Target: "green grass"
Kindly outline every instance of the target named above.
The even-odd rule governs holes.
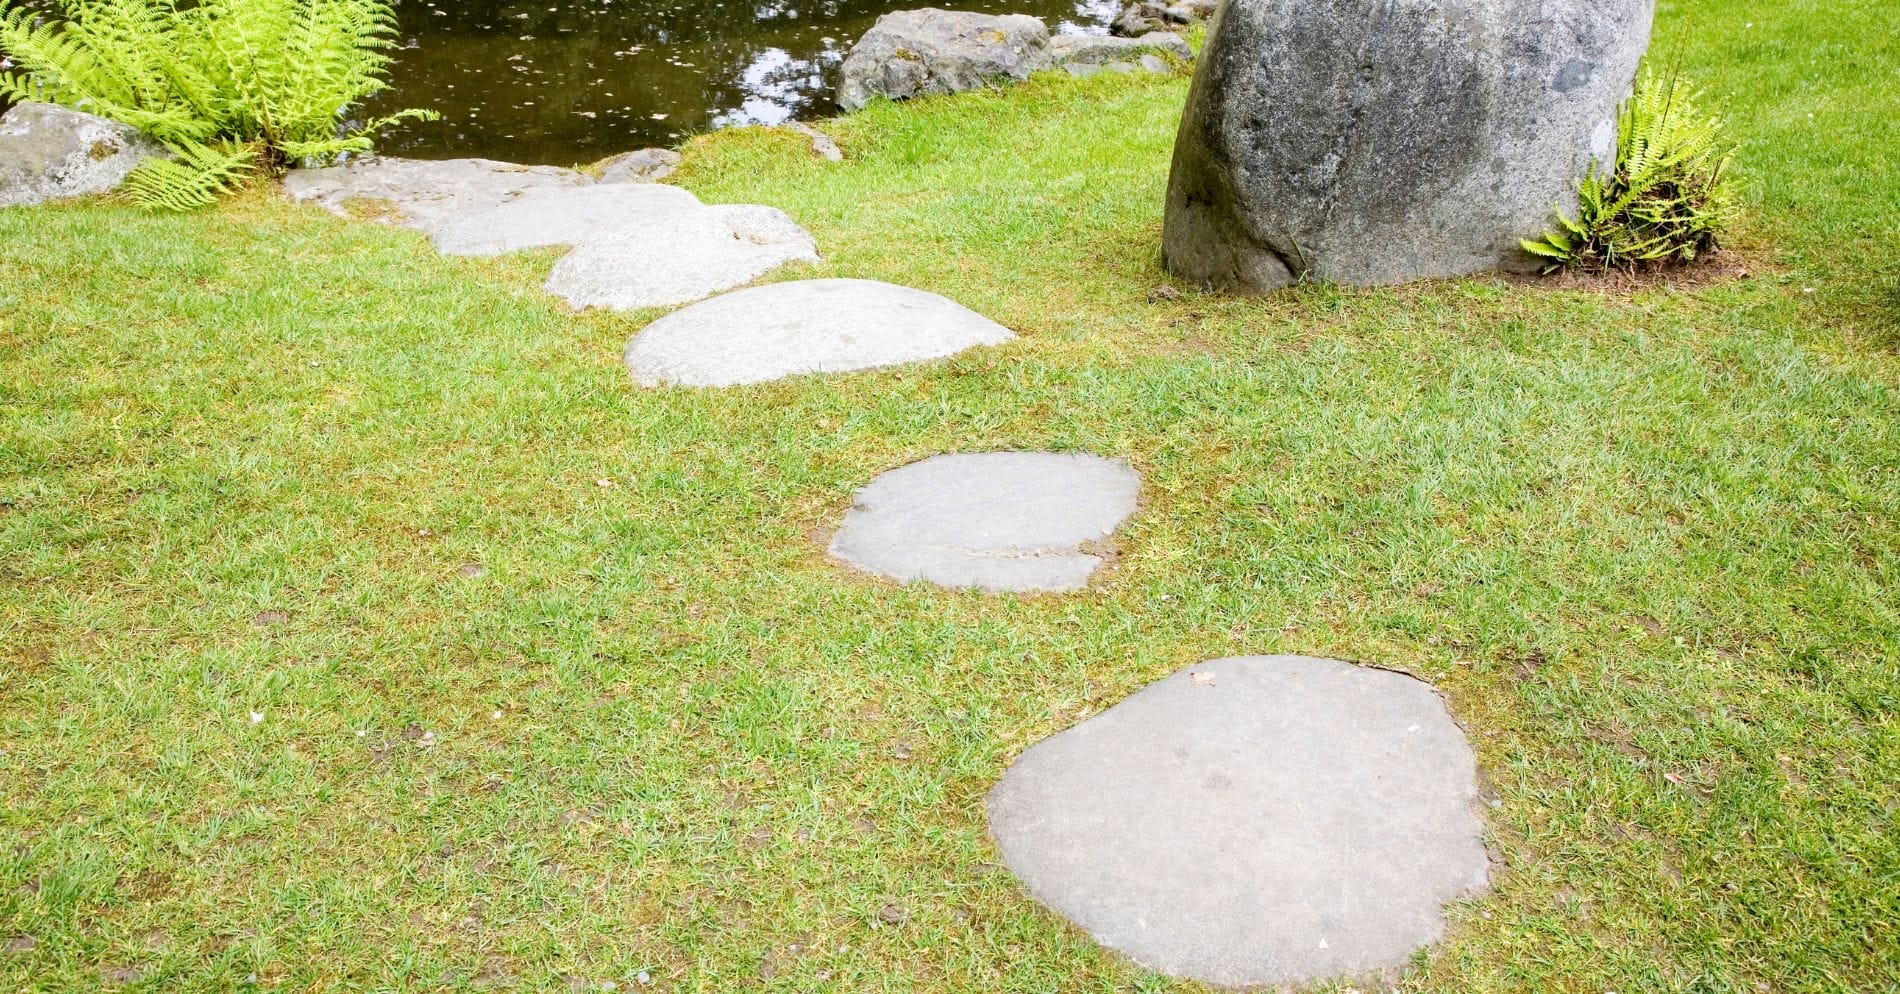
[[[1481,755],[1500,874],[1404,980],[1405,990],[1786,992],[1900,990],[1900,305],[1891,235],[1900,225],[1900,51],[1886,2],[1664,3],[1657,46],[1708,87],[1743,137],[1751,277],[1699,289],[1597,294],[1480,278],[1374,291],[1308,286],[1263,300],[1156,297],[1161,197],[1184,78],[1098,76],[868,112],[834,126],[849,162],[811,160],[794,134],[731,131],[693,143],[680,181],[707,199],[780,204],[817,234],[827,262],[782,276],[875,276],[947,293],[1020,331],[1021,342],[927,367],[723,391],[634,390],[616,360],[646,315],[573,314],[536,289],[549,257],[444,260],[414,234],[342,221],[259,197],[178,219],[101,203],[0,213],[0,990],[487,990],[648,989],[949,992],[1191,990],[1108,955],[1029,900],[996,864],[981,797],[1020,749],[1181,666],[1220,654],[1298,652],[1404,666],[1443,689]],[[1144,505],[1097,589],[1065,599],[982,596],[874,583],[827,564],[815,539],[873,474],[935,452],[1012,446],[1121,454],[1145,473]]]

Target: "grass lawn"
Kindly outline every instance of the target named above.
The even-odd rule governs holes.
[[[1009,92],[874,109],[832,127],[850,161],[816,161],[792,133],[739,130],[694,141],[678,181],[708,200],[775,203],[814,231],[827,261],[777,276],[870,276],[943,292],[1019,331],[1021,342],[918,368],[719,391],[633,389],[619,347],[652,315],[573,314],[537,288],[552,256],[445,260],[414,233],[342,221],[256,194],[205,214],[160,217],[105,203],[0,212],[0,991],[639,990],[684,991],[1192,991],[1104,952],[1024,896],[986,838],[981,798],[1018,751],[1183,665],[1220,655],[1295,652],[1402,666],[1442,688],[1479,750],[1499,868],[1493,894],[1453,909],[1451,935],[1405,976],[1406,991],[1791,992],[1900,990],[1900,543],[1900,48],[1890,0],[1665,0],[1657,50],[1701,80],[1744,140],[1748,277],[1691,290],[1580,291],[1483,278],[1374,291],[1309,286],[1261,300],[1158,295],[1162,191],[1186,77],[1043,78]],[[873,474],[934,453],[1017,447],[1119,454],[1145,473],[1143,504],[1105,578],[1079,597],[1011,597],[892,587],[835,568],[816,540]]]

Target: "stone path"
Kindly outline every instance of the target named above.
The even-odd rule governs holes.
[[[1446,903],[1482,893],[1489,884],[1473,753],[1435,690],[1401,674],[1325,659],[1282,656],[1220,659],[1183,670],[1022,753],[987,797],[990,829],[1006,863],[1037,898],[1106,945],[1157,971],[1222,985],[1290,984],[1392,973],[1444,933]],[[566,245],[546,287],[575,305],[625,309],[682,304],[744,284],[789,261],[818,261],[814,239],[781,211],[757,205],[706,205],[685,189],[643,182],[671,171],[678,153],[646,149],[603,163],[601,180],[570,170],[469,159],[441,162],[377,159],[289,174],[289,194],[348,217],[368,213],[427,233],[444,254],[479,256]],[[1083,589],[1108,555],[1103,543],[1136,511],[1141,479],[1125,461],[1089,455],[996,451],[936,456],[882,474],[858,491],[827,551],[843,563],[889,579],[987,591],[1062,592]],[[717,387],[913,363],[1015,339],[1008,329],[938,294],[868,280],[826,279],[777,283],[714,296],[651,323],[626,345],[625,363],[637,383]],[[156,148],[119,124],[28,103],[0,118],[0,207],[110,189]],[[998,74],[1044,59],[1078,73],[1170,68],[1154,51],[1188,57],[1178,37],[1047,39],[1044,30]],[[985,15],[921,12],[931,30],[976,32],[978,47],[1008,46],[973,26]],[[795,124],[829,160],[843,155],[821,132]],[[1150,16],[1138,2],[1123,17]],[[1153,17],[1185,18],[1168,7]]]
[[[903,582],[922,580],[944,586],[999,591],[1069,591],[1082,588],[1105,559],[1097,547],[1136,509],[1140,478],[1125,462],[1088,455],[1023,452],[940,455],[883,474],[857,492],[855,502],[830,545],[831,555],[859,569]]]
[[[1033,895],[1104,944],[1159,972],[1224,985],[1302,984],[1342,977],[1389,976],[1443,934],[1445,905],[1489,886],[1473,754],[1440,698],[1429,686],[1397,673],[1305,657],[1246,657],[1206,662],[1152,684],[1117,706],[1026,750],[988,795],[989,826],[1006,863]],[[639,152],[603,164],[603,182],[573,171],[472,160],[432,163],[385,160],[291,174],[290,193],[346,215],[377,204],[390,220],[427,232],[444,254],[485,255],[569,245],[546,287],[576,305],[626,309],[697,301],[651,323],[628,342],[623,360],[637,384],[719,387],[920,362],[1015,339],[1007,328],[936,293],[861,279],[788,281],[722,293],[787,262],[818,260],[811,235],[769,206],[708,206],[684,189],[638,181],[670,170],[678,156]],[[1066,592],[1084,589],[1109,554],[1104,544],[1137,509],[1140,477],[1121,459],[1039,451],[938,455],[882,474],[858,491],[827,551],[839,562],[888,579],[994,592]],[[1170,68],[1154,51],[1183,56],[1178,37],[1056,39],[1045,54],[1075,73]]]
[[[626,182],[598,182],[577,171],[471,159],[425,162],[397,159],[373,159],[325,169],[293,171],[284,182],[288,194],[345,216],[364,209],[429,234],[446,255],[487,255],[550,246],[572,247],[551,272],[546,289],[576,306],[630,309],[681,304],[748,282],[790,261],[819,261],[815,240],[779,209],[755,205],[706,205],[682,188],[635,181],[659,161],[622,157],[609,164],[609,175],[622,176]]]
[[[1472,750],[1432,688],[1401,674],[1306,657],[1246,657],[1206,662],[1152,684],[1117,706],[1026,750],[988,795],[989,826],[1006,863],[1033,895],[1104,944],[1159,972],[1224,985],[1295,984],[1393,973],[1443,934],[1446,903],[1483,892],[1489,881]],[[817,261],[815,241],[786,215],[766,206],[708,206],[684,189],[639,181],[669,171],[678,156],[646,151],[604,163],[601,182],[575,171],[472,160],[432,163],[383,160],[291,174],[291,195],[348,215],[368,204],[394,222],[425,231],[444,254],[485,255],[568,245],[546,287],[575,305],[624,309],[694,302],[648,325],[626,344],[624,362],[637,384],[720,387],[926,361],[1015,339],[1009,329],[942,296],[892,284],[844,278],[783,282],[722,293],[790,261]],[[1066,592],[1084,589],[1109,554],[1104,544],[1137,509],[1140,477],[1121,459],[1039,451],[938,455],[882,474],[858,491],[827,551],[839,562],[888,579],[994,592]],[[1154,51],[1185,57],[1178,37],[1054,39],[1044,56],[1075,74],[1169,68]]]
[[[533,192],[593,185],[593,180],[577,171],[547,166],[527,166],[476,158],[430,161],[383,157],[370,157],[324,168],[291,170],[283,180],[284,191],[297,202],[314,204],[342,217],[366,215],[433,235],[438,228],[464,213],[505,204]]]
[[[1331,660],[1278,656],[1223,659],[1188,668],[1149,686],[1120,704],[1032,747],[1020,756],[987,798],[990,827],[1008,865],[1034,895],[1108,946],[1155,970],[1223,985],[1283,984],[1392,971],[1443,934],[1443,905],[1488,887],[1473,753],[1435,690],[1408,676]]]
[[[1016,337],[1002,326],[940,295],[893,284],[856,279],[824,279],[771,284],[732,292],[686,307],[651,324],[629,342],[624,359],[635,380],[643,385],[727,386],[768,381],[801,374],[863,370],[948,356],[975,346],[1000,344]]]

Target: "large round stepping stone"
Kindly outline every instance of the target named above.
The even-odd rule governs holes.
[[[942,296],[894,284],[854,279],[824,279],[771,284],[725,294],[682,309],[653,323],[629,341],[624,359],[635,380],[643,385],[727,386],[768,381],[801,374],[863,370],[949,356],[973,346],[999,344],[1015,337],[1008,329]]]
[[[1088,455],[1023,452],[940,455],[883,474],[857,492],[855,502],[830,545],[830,554],[860,569],[904,582],[922,580],[948,587],[970,587],[994,591],[1067,591],[1081,588],[1104,559],[1096,547],[1136,510],[1140,478],[1125,462]]]
[[[1223,985],[1285,984],[1393,970],[1443,934],[1445,903],[1484,891],[1488,880],[1473,753],[1434,689],[1402,674],[1323,659],[1278,656],[1222,659],[1193,666],[1149,686],[1115,707],[1028,749],[987,798],[990,827],[1007,863],[1035,896],[1095,937],[1153,970]]]

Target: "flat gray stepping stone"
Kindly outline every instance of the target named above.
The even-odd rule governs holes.
[[[786,262],[819,260],[814,239],[779,209],[755,205],[707,205],[678,187],[633,182],[633,173],[600,183],[574,170],[473,159],[434,162],[370,157],[341,166],[290,171],[284,189],[292,197],[349,218],[367,212],[384,221],[426,232],[446,255],[489,255],[557,245],[572,248],[553,268],[545,288],[576,306],[630,309],[686,303],[749,282]],[[657,162],[676,153],[648,149],[621,159]]]
[[[1090,455],[1022,452],[939,455],[883,474],[859,490],[828,550],[831,555],[862,570],[904,582],[922,580],[948,587],[967,587],[993,591],[1068,591],[1082,588],[1104,560],[1095,547],[1136,510],[1140,476],[1124,462]]]
[[[1435,690],[1402,674],[1323,659],[1276,656],[1221,659],[1187,668],[1140,691],[1122,703],[1023,752],[988,797],[989,825],[1007,863],[1036,897],[1110,947],[1155,970],[1224,986],[1287,984],[1391,971],[1443,935],[1445,903],[1482,892],[1489,883],[1473,753]]]
[[[585,187],[537,190],[504,204],[459,215],[432,231],[438,249],[446,254],[480,256],[551,246],[573,247],[551,270],[546,288],[578,307],[629,309],[680,304],[743,284],[787,262],[819,260],[814,239],[779,209],[755,205],[705,205],[685,189],[657,184],[598,184]]]
[[[857,371],[950,356],[973,346],[1000,344],[1016,337],[1006,328],[942,296],[894,284],[854,279],[826,279],[777,283],[728,293],[683,309],[652,323],[629,342],[624,357],[631,375],[642,385],[728,386],[769,381],[802,374]]]
[[[508,203],[533,192],[589,186],[595,181],[577,171],[548,166],[528,166],[476,158],[430,161],[385,157],[367,157],[336,166],[291,170],[284,178],[284,191],[296,201],[314,204],[340,216],[377,215],[380,220],[431,233],[459,215]]]

